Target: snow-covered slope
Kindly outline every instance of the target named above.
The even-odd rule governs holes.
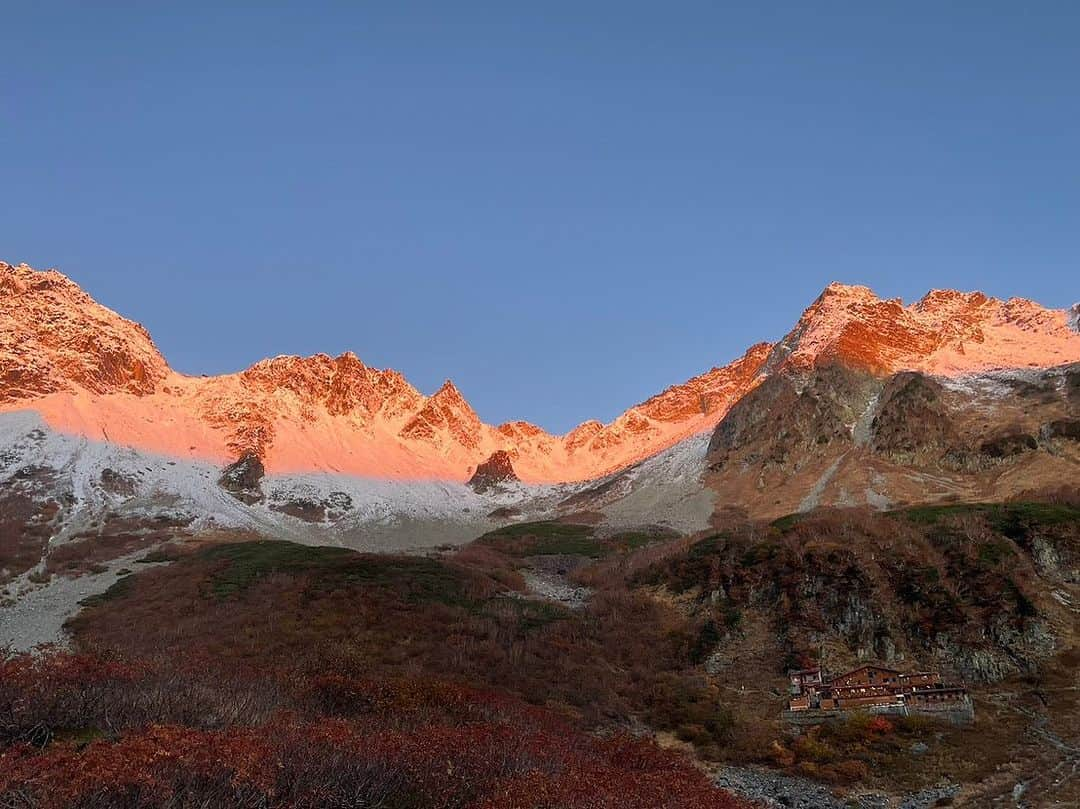
[[[88,537],[110,520],[123,519],[134,532],[163,523],[182,527],[185,532],[220,530],[246,531],[321,544],[339,544],[367,550],[412,550],[467,541],[507,521],[552,518],[587,509],[574,497],[613,481],[601,495],[588,497],[588,510],[611,510],[613,524],[659,523],[686,530],[704,528],[711,512],[711,495],[704,495],[700,480],[708,434],[698,435],[630,469],[593,484],[529,485],[514,481],[492,486],[481,494],[461,482],[392,480],[323,473],[268,475],[261,480],[258,502],[244,502],[218,483],[223,470],[213,463],[154,454],[54,431],[33,411],[0,413],[0,487],[16,481],[31,490],[37,501],[60,504],[50,532],[52,545]]]
[[[711,428],[736,400],[759,381],[758,372],[770,346],[753,346],[744,357],[673,387],[622,414],[611,423],[587,422],[561,437],[519,420],[496,426],[484,424],[450,380],[429,397],[418,392],[398,371],[370,368],[353,354],[278,357],[262,361],[242,372],[215,377],[188,377],[171,371],[143,328],[101,306],[60,273],[0,264],[0,410],[34,409],[56,430],[169,456],[223,465],[248,452],[259,456],[272,473],[326,472],[396,480],[468,480],[478,466],[497,452],[507,452],[520,479],[536,483],[586,480],[625,467],[689,436]]]

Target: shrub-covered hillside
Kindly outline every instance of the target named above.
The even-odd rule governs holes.
[[[882,514],[855,510],[820,511],[761,524],[731,517],[720,530],[629,574],[634,585],[686,614],[695,638],[691,648],[725,698],[736,732],[722,752],[727,761],[760,763],[835,783],[872,784],[888,789],[922,787],[941,776],[971,785],[970,806],[989,805],[1024,780],[1028,805],[1080,800],[1080,783],[1066,775],[1080,765],[1080,692],[1076,678],[1080,660],[1080,507],[1071,501],[920,507]],[[971,688],[977,709],[974,727],[959,728],[906,720],[869,727],[856,721],[793,738],[777,716],[787,693],[786,669],[822,663],[835,673],[869,660],[907,670],[932,669]]]
[[[365,555],[339,549],[260,541],[166,549],[147,558],[149,565],[90,601],[71,626],[79,653],[13,658],[0,670],[0,795],[9,804],[50,807],[208,806],[537,807],[734,807],[741,804],[712,785],[687,759],[628,733],[639,723],[703,728],[713,743],[731,733],[726,715],[702,676],[686,666],[688,637],[677,614],[643,595],[624,592],[599,593],[584,611],[520,595],[512,567],[443,559]]]
[[[943,669],[948,675],[971,682],[992,682],[1010,675],[1034,671],[1058,650],[1072,616],[1063,601],[1080,582],[1080,507],[1061,504],[1021,503],[917,508],[885,515],[852,510],[830,511],[782,519],[771,524],[733,523],[728,529],[698,541],[686,552],[636,574],[636,583],[655,586],[696,603],[702,632],[720,637],[735,633],[749,614],[769,623],[782,651],[778,670],[814,663],[825,649],[834,669],[869,659],[885,662],[910,658]]]

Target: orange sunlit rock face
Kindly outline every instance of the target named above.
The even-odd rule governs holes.
[[[143,328],[98,304],[62,274],[0,263],[0,410],[34,409],[55,429],[167,455],[227,463],[248,452],[261,456],[269,473],[317,471],[396,479],[468,480],[478,466],[498,452],[505,452],[518,476],[526,482],[582,481],[629,465],[694,434],[712,429],[733,405],[770,373],[835,361],[883,374],[907,368],[948,375],[999,367],[1049,366],[1080,360],[1080,336],[1069,327],[1067,314],[1018,299],[1003,302],[974,293],[934,291],[912,306],[879,299],[867,288],[831,285],[779,344],[757,343],[740,359],[677,385],[626,411],[608,425],[590,420],[561,437],[521,420],[497,426],[483,424],[461,392],[449,380],[432,396],[423,396],[397,371],[369,368],[355,354],[272,357],[240,373],[211,377],[187,377],[171,370]]]
[[[767,367],[810,368],[833,360],[881,375],[909,369],[947,377],[1004,368],[1050,367],[1080,360],[1080,335],[1070,328],[1067,311],[1045,309],[1032,301],[1016,298],[1004,301],[978,294],[936,289],[906,308],[900,300],[881,300],[867,287],[831,284],[806,311],[794,329],[776,346]]]

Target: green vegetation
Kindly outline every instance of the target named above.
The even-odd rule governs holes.
[[[517,527],[493,548],[490,535],[447,558],[366,555],[345,550],[262,541],[205,546],[168,565],[140,569],[95,601],[66,625],[82,648],[114,652],[125,659],[187,656],[212,669],[280,672],[284,681],[303,682],[332,670],[367,679],[432,676],[517,697],[533,706],[545,706],[586,729],[612,729],[647,715],[652,727],[681,734],[715,755],[731,728],[714,691],[689,658],[694,631],[684,615],[644,593],[632,591],[615,576],[576,610],[548,600],[506,595],[513,582],[505,575],[503,543],[523,539],[531,550],[561,548],[592,539],[588,528],[560,525]],[[622,540],[634,545],[644,540],[634,537]]]
[[[211,577],[211,590],[215,596],[222,598],[247,590],[255,581],[273,573],[295,574],[309,572],[323,574],[337,571],[344,561],[355,554],[345,548],[315,547],[280,541],[256,541],[209,546],[194,554],[193,559],[214,563],[224,563],[216,567]]]
[[[463,605],[470,604],[467,579],[460,571],[434,560],[418,557],[400,557],[360,554],[345,548],[301,545],[283,541],[255,541],[212,546],[195,554],[193,560],[225,564],[215,566],[210,578],[210,590],[216,598],[226,598],[244,592],[258,580],[271,574],[310,575],[309,589],[328,591],[344,585],[392,588],[406,601],[413,603],[428,602]]]
[[[700,540],[692,545],[687,554],[688,558],[696,560],[709,557],[719,552],[725,540],[729,539],[730,535],[725,533],[719,533]]]
[[[988,515],[989,521],[994,529],[1013,540],[1026,538],[1032,529],[1073,524],[1080,524],[1080,507],[1061,504],[1035,503],[1017,503],[992,507]]]
[[[553,521],[542,521],[511,525],[492,531],[476,540],[474,545],[489,548],[511,559],[519,560],[537,556],[575,556],[585,559],[598,560],[624,554],[631,554],[645,547],[676,538],[678,534],[673,531],[658,528],[647,530],[622,532],[603,538],[596,536],[593,526]]]
[[[740,559],[740,564],[744,567],[751,568],[759,564],[771,561],[782,552],[781,546],[774,543],[763,543],[754,545],[747,549]]]
[[[789,514],[772,521],[771,526],[782,532],[787,532],[797,524],[805,515],[797,512]]]
[[[1031,528],[1080,523],[1080,507],[1064,504],[1028,502],[993,504],[982,503],[937,505],[913,507],[891,513],[921,524],[935,524],[945,519],[970,515],[984,515],[995,530],[1012,539],[1024,537]]]
[[[609,551],[594,535],[593,527],[585,525],[544,521],[510,525],[488,533],[476,541],[480,544],[490,546],[508,556],[516,558],[544,555],[572,555],[598,559]]]
[[[164,563],[176,561],[181,557],[175,552],[175,548],[166,547],[162,547],[151,551],[136,561],[137,564],[145,564]]]
[[[135,580],[135,576],[128,576],[121,577],[102,593],[90,596],[80,601],[80,604],[87,607],[96,606],[118,599],[126,597],[132,593]]]
[[[570,619],[574,614],[566,608],[552,602],[546,601],[505,596],[500,596],[490,601],[485,613],[490,614],[495,614],[501,611],[507,610],[514,614],[517,625],[525,632],[530,632],[555,622]]]
[[[1015,556],[1015,552],[1009,543],[1001,540],[984,543],[978,547],[978,560],[981,565],[988,567],[996,567],[1004,561]]]

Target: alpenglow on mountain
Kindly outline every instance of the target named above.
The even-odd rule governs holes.
[[[421,393],[398,371],[371,368],[354,354],[274,357],[238,373],[212,377],[185,376],[172,370],[145,329],[102,306],[61,273],[0,263],[0,410],[33,410],[55,431],[176,458],[226,464],[246,456],[257,456],[270,474],[329,473],[381,479],[466,481],[494,454],[504,452],[518,478],[527,483],[559,483],[590,480],[626,468],[692,436],[711,431],[738,402],[768,378],[838,364],[880,377],[909,370],[949,379],[998,369],[1047,368],[1080,361],[1080,336],[1075,329],[1075,312],[1047,309],[1021,297],[1004,301],[977,294],[935,289],[913,305],[878,298],[866,287],[831,284],[780,342],[753,344],[742,357],[674,386],[629,409],[609,424],[590,420],[559,437],[525,421],[485,425],[451,381],[429,396]]]

